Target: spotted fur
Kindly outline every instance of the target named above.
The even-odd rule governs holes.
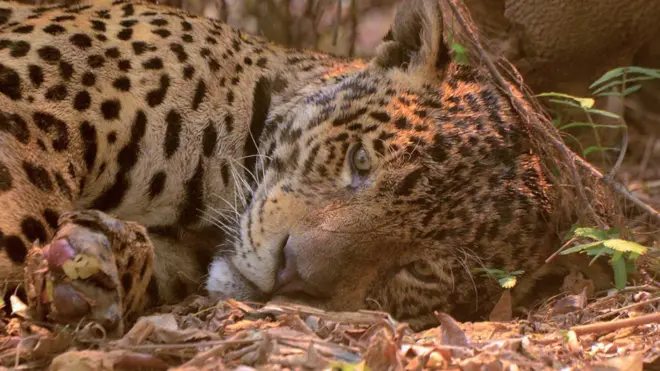
[[[373,61],[348,60],[318,53],[282,48],[214,21],[153,5],[107,0],[69,7],[35,8],[0,2],[0,230],[0,278],[18,282],[29,246],[36,241],[46,244],[58,229],[58,218],[64,211],[96,210],[145,226],[151,242],[114,250],[125,297],[171,302],[205,287],[211,294],[254,300],[284,298],[335,310],[382,309],[419,327],[430,324],[436,309],[470,317],[493,304],[492,282],[474,276],[471,269],[484,266],[538,272],[554,240],[549,225],[553,193],[519,119],[500,90],[480,67],[454,63],[447,47],[441,11],[434,0],[416,0],[404,7]],[[363,150],[371,164],[368,172],[357,171],[351,163],[355,150]],[[128,263],[137,249],[154,249],[155,262],[142,258],[143,265]],[[143,276],[153,270],[149,291]]]

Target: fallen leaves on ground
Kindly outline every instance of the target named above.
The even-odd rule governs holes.
[[[33,323],[19,317],[1,319],[3,336],[0,340],[0,366],[27,369],[74,370],[226,370],[280,369],[383,370],[422,370],[445,369],[480,370],[550,369],[567,367],[594,370],[640,370],[660,367],[660,316],[656,319],[660,306],[659,289],[651,287],[613,294],[587,302],[585,285],[579,294],[566,294],[530,313],[525,320],[505,320],[510,310],[510,298],[504,297],[499,308],[490,315],[499,322],[459,323],[446,313],[435,313],[441,326],[415,333],[386,314],[377,312],[327,312],[303,306],[268,303],[264,307],[232,300],[215,302],[203,297],[192,297],[179,305],[163,307],[157,312],[140,318],[121,339],[109,339],[101,328],[89,325],[83,328],[55,327]]]

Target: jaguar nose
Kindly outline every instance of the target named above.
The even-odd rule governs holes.
[[[287,237],[282,250],[282,255],[280,259],[280,266],[277,272],[276,278],[272,293],[272,297],[283,296],[295,299],[318,299],[326,296],[327,294],[302,278],[299,270],[295,248],[289,241]]]

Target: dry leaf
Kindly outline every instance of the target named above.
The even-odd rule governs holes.
[[[497,303],[492,310],[489,316],[489,320],[495,322],[507,322],[511,320],[513,316],[512,303],[511,295],[509,290],[504,290],[500,298]]]
[[[280,324],[283,326],[288,326],[294,330],[299,331],[315,338],[317,337],[314,331],[308,326],[306,322],[301,319],[300,316],[292,314],[287,314],[279,318]]]
[[[579,310],[584,308],[587,302],[587,298],[586,294],[587,288],[585,287],[581,293],[577,295],[569,295],[559,300],[553,305],[552,310],[552,314],[566,314],[574,311]]]
[[[561,289],[562,292],[568,292],[573,295],[577,295],[582,293],[585,290],[586,297],[592,297],[595,292],[595,285],[591,279],[585,279],[582,273],[578,271],[575,271],[568,274],[564,279]]]
[[[23,318],[28,318],[28,306],[19,298],[15,295],[11,295],[10,298],[10,303],[12,311],[12,314],[15,314]]]
[[[484,352],[493,352],[512,351],[516,351],[520,349],[522,344],[522,338],[518,338],[516,339],[510,339],[498,340],[492,341],[479,348],[479,351]]]
[[[442,334],[441,339],[441,344],[446,345],[464,347],[468,346],[469,342],[465,333],[459,326],[457,322],[449,315],[445,313],[440,312],[436,312],[435,314],[441,325]]]
[[[598,362],[592,366],[592,370],[597,371],[644,371],[644,357],[642,353],[635,353],[630,355],[621,357],[612,358],[605,361]]]
[[[179,343],[191,341],[196,341],[215,340],[220,339],[219,335],[202,329],[194,328],[180,329],[178,324],[174,315],[169,314],[156,315],[141,317],[131,330],[121,339],[114,343],[117,345],[139,343],[149,340],[156,343]]]
[[[35,359],[42,357],[51,357],[64,352],[73,344],[73,334],[66,332],[60,332],[55,335],[51,334],[48,336],[41,337],[32,351],[29,358]]]
[[[125,350],[117,350],[109,352],[91,351],[71,351],[60,355],[54,358],[49,369],[51,371],[67,371],[71,370],[82,371],[109,371],[133,369],[167,370],[168,366],[164,361],[149,354],[136,353]]]
[[[391,335],[388,331],[381,327],[371,336],[369,346],[364,355],[364,359],[368,367],[373,370],[403,370],[403,364],[397,347]]]
[[[459,363],[461,370],[468,371],[479,371],[483,370],[494,371],[502,371],[506,369],[502,361],[498,359],[497,355],[487,354],[481,354],[480,356],[471,358],[464,360]]]
[[[144,343],[155,330],[156,326],[152,321],[139,321],[119,340],[114,343],[119,347],[123,347],[139,345]]]

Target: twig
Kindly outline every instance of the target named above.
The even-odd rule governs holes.
[[[358,15],[357,4],[357,0],[351,0],[350,4],[351,26],[352,27],[351,32],[351,42],[349,47],[348,56],[353,58],[355,53],[355,48],[357,40]]]
[[[611,186],[618,192],[627,199],[632,202],[642,210],[648,213],[652,217],[659,221],[660,221],[660,213],[651,206],[645,203],[636,196],[631,193],[625,186],[613,179],[609,181],[603,178],[605,184],[607,184]]]
[[[625,102],[626,98],[624,94],[626,87],[626,74],[624,71],[622,78],[622,84],[621,88],[622,92],[620,97],[622,105],[618,107],[621,108],[618,113],[617,111],[618,120],[624,127],[625,129],[623,133],[622,144],[619,154],[615,163],[611,170],[605,175],[605,179],[612,180],[622,164],[627,150],[629,133],[628,132],[628,126],[623,117],[625,112]]]
[[[639,168],[639,175],[638,175],[640,179],[644,179],[644,176],[648,167],[648,164],[652,154],[657,138],[655,133],[652,133],[646,143],[643,158]]]
[[[18,366],[20,362],[20,358],[22,347],[24,342],[28,340],[39,339],[39,335],[33,335],[22,338],[16,346],[15,362],[14,367],[18,367]]]
[[[629,137],[627,126],[623,133],[622,144],[619,154],[615,163],[611,170],[605,175],[605,179],[609,181],[613,180],[617,171],[618,171],[622,164],[627,150],[629,140],[628,139],[628,135]],[[623,121],[623,119],[620,120]]]
[[[224,22],[225,23],[227,23],[229,15],[229,11],[225,0],[215,0],[216,2],[216,7],[218,11],[220,20]]]
[[[570,150],[560,141],[552,135],[548,135],[548,138],[556,148],[560,150],[573,164],[576,164],[590,172],[594,176],[602,180],[605,184],[610,186],[621,195],[632,202],[655,219],[660,222],[660,213],[652,207],[642,201],[627,190],[625,186],[613,179],[606,179],[601,172],[596,169],[585,160],[578,156]],[[474,45],[493,76],[505,91],[510,98],[513,106],[518,113],[522,115],[525,111],[523,106],[513,93],[506,81],[498,71],[473,34],[471,40]],[[451,8],[461,26],[469,33],[469,28],[465,19],[460,12],[454,0],[446,0]],[[578,192],[586,207],[595,215],[595,214],[584,192],[583,187],[578,187]],[[581,184],[580,177],[575,167],[571,165],[571,172],[577,184]]]
[[[253,339],[229,340],[222,340],[208,341],[193,343],[158,344],[147,344],[131,346],[132,345],[125,345],[114,347],[119,349],[138,350],[174,349],[197,348],[201,347],[225,345],[240,345],[251,344],[263,340],[259,338]]]
[[[336,347],[352,353],[359,353],[360,349],[340,343],[333,343],[322,339],[308,338],[296,338],[289,336],[276,336],[275,338],[283,343],[292,347],[298,347],[293,343],[298,342],[308,342],[312,344],[324,345],[330,347]]]
[[[209,350],[202,353],[199,353],[187,362],[180,366],[180,368],[191,367],[198,367],[203,366],[205,362],[209,359],[213,357],[219,356],[224,353],[230,344],[231,343],[223,343]],[[243,335],[244,337],[245,333],[237,334],[227,341],[244,340],[238,338]]]
[[[549,263],[550,262],[559,254],[564,250],[572,243],[576,241],[576,239],[577,238],[573,237],[564,244],[549,257],[545,260],[545,263]]]
[[[341,0],[337,0],[336,3],[337,8],[336,13],[336,17],[334,26],[333,30],[333,34],[332,45],[335,46],[337,45],[339,30],[341,22],[342,12],[342,2]]]
[[[632,327],[654,323],[660,323],[660,312],[626,319],[602,322],[586,325],[572,327],[570,331],[574,331],[576,335],[593,334],[605,332],[609,332],[628,327]]]
[[[599,315],[594,318],[594,320],[599,320],[607,317],[611,315],[615,314],[628,310],[641,306],[657,302],[660,302],[660,296],[655,298],[644,301],[632,304],[615,310]]]

